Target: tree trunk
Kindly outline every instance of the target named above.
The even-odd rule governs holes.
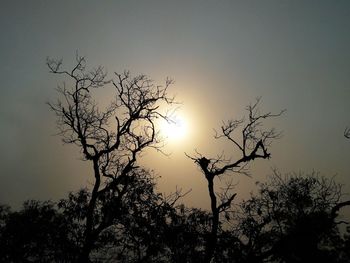
[[[206,263],[210,263],[215,251],[217,242],[217,235],[219,223],[219,212],[217,208],[217,202],[214,190],[214,185],[213,181],[214,177],[210,176],[210,178],[208,175],[207,179],[208,181],[208,185],[209,193],[211,201],[212,221],[211,232],[208,237],[205,250],[205,255],[204,262]]]
[[[93,165],[95,177],[95,183],[92,191],[87,213],[86,218],[86,224],[84,234],[84,241],[79,257],[79,262],[84,263],[90,262],[89,256],[97,237],[94,233],[94,224],[93,220],[94,212],[96,205],[98,195],[98,191],[100,186],[100,176],[98,164],[98,160],[94,158],[93,163]]]

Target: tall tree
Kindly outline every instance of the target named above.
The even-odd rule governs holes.
[[[209,196],[210,197],[212,218],[211,233],[208,235],[205,252],[205,262],[210,262],[214,255],[217,243],[217,238],[220,222],[220,214],[229,209],[236,194],[231,192],[231,185],[229,185],[224,193],[220,195],[220,202],[218,199],[214,184],[216,178],[232,173],[244,174],[248,174],[247,165],[256,159],[266,159],[271,158],[267,148],[273,140],[277,139],[281,134],[274,129],[264,129],[263,124],[264,120],[279,116],[284,112],[282,111],[276,114],[270,112],[266,113],[260,113],[259,106],[260,98],[258,98],[255,103],[247,107],[248,115],[246,119],[230,120],[222,125],[220,130],[215,137],[216,139],[225,138],[241,155],[234,160],[228,161],[222,156],[215,158],[209,158],[199,153],[194,157],[189,156],[199,167],[207,180]],[[237,129],[239,131],[237,136]]]
[[[90,71],[86,69],[86,61],[84,57],[77,55],[75,66],[70,70],[62,69],[62,60],[47,59],[47,65],[51,73],[63,75],[69,79],[70,88],[65,85],[57,87],[59,95],[57,102],[48,104],[56,115],[58,128],[64,143],[73,144],[79,147],[85,160],[91,163],[94,176],[93,186],[90,193],[86,216],[86,221],[84,229],[84,239],[80,254],[79,262],[88,262],[90,253],[99,235],[112,224],[113,220],[108,210],[103,212],[98,223],[95,218],[98,200],[107,193],[121,199],[128,191],[131,185],[130,174],[136,174],[140,168],[137,164],[137,160],[142,152],[148,148],[153,148],[160,150],[161,145],[157,131],[156,122],[158,118],[168,119],[166,114],[160,111],[162,104],[174,104],[174,99],[168,95],[168,88],[173,82],[168,78],[163,86],[157,86],[151,79],[144,75],[132,77],[128,71],[121,74],[115,73],[115,80],[106,81],[106,73],[102,67],[98,67]],[[93,98],[94,90],[102,88],[110,84],[115,90],[115,98],[105,110],[101,110]]]

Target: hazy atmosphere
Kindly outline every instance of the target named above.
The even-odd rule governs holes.
[[[234,174],[239,198],[245,198],[252,191],[257,180],[263,181],[274,167],[282,172],[319,171],[321,175],[332,177],[344,185],[344,193],[350,193],[349,161],[350,141],[343,137],[344,129],[350,126],[350,1],[277,1],[2,1],[0,12],[0,26],[2,34],[0,44],[1,95],[0,100],[0,143],[2,147],[0,162],[0,201],[17,207],[26,199],[57,199],[65,197],[68,192],[88,185],[92,179],[90,164],[84,163],[77,147],[63,145],[57,133],[54,115],[46,103],[56,99],[55,88],[66,80],[61,76],[50,74],[45,62],[47,57],[62,58],[64,67],[70,68],[75,62],[76,52],[86,57],[89,68],[103,66],[108,72],[108,78],[113,78],[113,73],[128,70],[133,74],[145,74],[161,85],[168,76],[176,81],[169,90],[181,104],[177,112],[187,127],[181,136],[169,136],[165,150],[169,156],[150,150],[140,160],[144,165],[154,170],[161,177],[157,187],[160,192],[171,192],[177,187],[192,191],[183,199],[189,206],[208,207],[206,183],[197,166],[184,153],[191,155],[197,150],[206,155],[215,157],[224,151],[227,157],[235,157],[225,141],[214,139],[214,129],[218,129],[224,120],[243,117],[245,106],[261,97],[261,110],[275,112],[286,109],[283,115],[268,123],[283,133],[283,137],[272,144],[269,149],[272,158],[268,161],[257,161],[251,164],[251,178]],[[108,103],[114,94],[107,86],[98,96],[101,104]]]

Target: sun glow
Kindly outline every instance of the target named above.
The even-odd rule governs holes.
[[[164,138],[167,139],[172,140],[170,141],[176,140],[176,141],[184,139],[188,134],[188,124],[186,120],[183,116],[179,115],[175,115],[177,116],[171,116],[168,121],[164,121],[161,126],[161,133]]]

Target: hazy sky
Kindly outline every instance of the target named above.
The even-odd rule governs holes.
[[[169,191],[178,186],[184,189],[192,189],[186,200],[190,205],[207,206],[207,192],[205,181],[193,163],[184,156],[184,152],[193,153],[195,149],[205,154],[220,154],[224,148],[228,157],[230,153],[223,141],[216,142],[213,138],[213,128],[218,128],[222,120],[242,117],[244,107],[257,97],[262,95],[262,109],[268,111],[287,109],[287,114],[269,124],[285,132],[283,138],[271,146],[272,157],[271,161],[258,161],[252,165],[252,178],[236,177],[239,182],[238,190],[242,198],[250,192],[256,180],[263,180],[273,166],[284,172],[317,170],[324,176],[337,175],[337,180],[346,184],[345,191],[350,193],[350,141],[343,137],[344,128],[350,124],[350,1],[285,1],[281,0],[271,1],[127,1],[1,1],[0,14],[1,39],[0,44],[0,103],[0,141],[1,149],[0,168],[0,202],[7,203],[17,206],[27,198],[54,199],[64,197],[67,192],[88,185],[91,180],[90,168],[81,161],[78,149],[71,146],[63,146],[59,137],[52,136],[56,133],[54,116],[45,103],[56,96],[54,89],[63,79],[48,73],[45,63],[46,56],[62,58],[68,67],[72,65],[76,51],[87,57],[90,66],[103,65],[111,73],[128,69],[134,74],[145,73],[160,84],[168,75],[177,81],[171,90],[183,104],[181,111],[189,123],[189,134],[183,141],[169,142],[167,149],[173,153],[169,158],[150,151],[143,159],[143,163],[156,171],[162,177],[159,182],[159,191]],[[107,90],[103,98],[108,100],[112,95]]]

